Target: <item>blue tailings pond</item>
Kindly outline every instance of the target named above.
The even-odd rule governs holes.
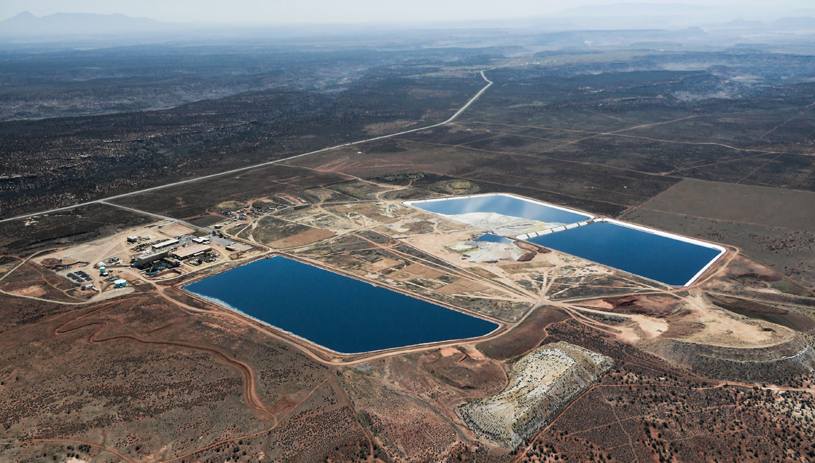
[[[586,220],[592,217],[588,215],[550,205],[505,194],[489,194],[485,195],[405,202],[411,206],[434,213],[446,215],[454,215],[472,213],[496,213],[507,216],[523,218],[542,222],[558,224],[570,224]]]
[[[475,240],[473,241],[480,242],[504,243],[512,243],[513,240],[500,236],[488,233],[483,235]]]
[[[673,286],[686,286],[690,284],[719,257],[725,252],[724,248],[705,244],[701,242],[695,243],[651,232],[607,222],[597,222],[589,225],[531,238],[527,241],[556,250]]]
[[[419,344],[484,336],[498,328],[497,324],[293,260],[278,256],[253,262],[206,278],[185,286],[186,290],[339,353],[360,353]]]

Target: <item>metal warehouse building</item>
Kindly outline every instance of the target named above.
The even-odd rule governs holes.
[[[199,256],[211,251],[212,249],[211,247],[203,245],[198,245],[196,244],[178,248],[169,255],[179,260],[185,260],[189,258]]]

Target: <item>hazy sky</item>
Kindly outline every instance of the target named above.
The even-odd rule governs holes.
[[[580,0],[569,2],[558,0],[0,0],[0,21],[26,10],[38,16],[62,12],[111,14],[116,13],[171,22],[186,22],[199,21],[223,23],[352,23],[475,20],[537,16],[552,13],[576,6],[623,3],[619,0]],[[815,8],[814,0],[679,0],[683,3],[712,6],[725,6],[734,8],[787,6],[795,8]],[[643,3],[676,4],[677,0],[639,0]]]

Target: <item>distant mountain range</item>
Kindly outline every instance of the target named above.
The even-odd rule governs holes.
[[[75,13],[59,13],[41,17],[36,16],[27,11],[0,22],[0,37],[68,36],[111,35],[120,35],[156,32],[166,32],[176,30],[179,25],[161,22],[146,18],[134,18],[119,14],[106,15]]]
[[[607,5],[583,6],[568,9],[546,16],[548,18],[562,18],[582,27],[602,28],[605,24],[606,28],[677,27],[697,26],[710,27],[777,29],[784,30],[791,28],[795,30],[806,30],[815,29],[815,9],[792,9],[780,7],[744,7],[737,8],[717,6],[707,6],[678,3],[662,4],[638,3],[619,3]]]
[[[427,28],[463,27],[484,28],[538,28],[550,31],[577,31],[664,29],[673,31],[701,26],[705,29],[772,31],[815,31],[815,9],[749,8],[729,8],[682,4],[621,3],[610,5],[582,6],[543,16],[488,21],[448,22],[433,25],[421,24],[400,24],[399,28],[408,29],[412,27]],[[38,17],[27,11],[0,22],[0,40],[29,39],[35,41],[57,39],[102,38],[134,36],[155,38],[175,33],[260,30],[285,34],[291,29],[302,28],[309,29],[308,25],[266,26],[256,25],[243,27],[238,25],[190,23],[168,23],[145,18],[134,18],[119,14],[106,15],[78,13],[60,13]],[[352,25],[311,25],[329,31],[350,31],[356,27]]]
[[[815,30],[815,18],[811,17],[785,17],[772,22],[772,26],[778,28],[782,28],[790,30]]]
[[[655,16],[678,16],[701,15],[708,14],[712,9],[706,6],[677,3],[667,4],[633,3],[617,3],[619,4],[581,6],[567,9],[551,15],[557,17],[632,17]]]

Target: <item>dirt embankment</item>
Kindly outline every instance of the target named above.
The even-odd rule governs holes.
[[[815,351],[805,340],[795,335],[790,341],[778,345],[762,348],[737,348],[698,344],[674,339],[661,339],[645,348],[649,352],[672,363],[680,365],[702,375],[718,379],[751,382],[762,382],[777,383],[782,379],[808,374],[815,370]]]
[[[781,308],[743,299],[723,296],[719,297],[707,295],[711,302],[717,306],[750,318],[762,320],[780,325],[801,332],[815,333],[815,319],[798,313],[791,312]]]
[[[605,311],[623,314],[634,315],[645,315],[657,318],[665,318],[672,314],[677,305],[681,302],[678,298],[667,295],[631,295],[632,296],[602,298],[594,301],[590,301],[580,304],[590,307]]]

